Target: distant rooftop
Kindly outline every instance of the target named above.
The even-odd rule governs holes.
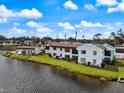
[[[18,46],[17,49],[35,49],[35,47],[31,46]]]
[[[83,43],[71,42],[52,42],[51,41],[50,46],[60,47],[71,48],[76,48],[82,44]]]

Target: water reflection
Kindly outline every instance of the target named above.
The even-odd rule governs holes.
[[[79,75],[74,75],[65,71],[55,69],[55,68],[44,65],[28,62],[18,60],[14,59],[7,58],[0,56],[0,93],[124,93],[124,84],[115,82],[111,82],[101,81],[97,79],[87,77]]]

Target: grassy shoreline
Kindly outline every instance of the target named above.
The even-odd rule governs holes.
[[[32,56],[27,56],[29,55],[23,56],[25,55],[20,55],[9,53],[2,55],[8,57],[13,58],[24,60],[36,62],[49,65],[61,68],[70,72],[71,72],[84,75],[97,78],[103,78],[107,80],[117,80],[117,79],[120,75],[120,73],[118,72],[111,71],[98,68],[90,67],[78,64],[77,64],[70,62],[62,60],[56,59],[53,58],[48,56],[48,55]],[[124,73],[121,73],[122,77],[124,74]]]

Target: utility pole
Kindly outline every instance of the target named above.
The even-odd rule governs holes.
[[[77,41],[77,30],[75,33],[75,38]]]
[[[57,33],[57,38],[55,39],[58,39],[58,35]]]
[[[66,41],[66,34],[64,36]]]

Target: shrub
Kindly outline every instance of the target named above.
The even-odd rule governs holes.
[[[88,62],[88,66],[90,66],[90,62]]]
[[[59,56],[56,56],[56,59],[59,59]]]
[[[48,54],[49,57],[51,57],[51,54]]]
[[[101,67],[104,68],[105,66],[104,62],[103,64],[102,62]]]

